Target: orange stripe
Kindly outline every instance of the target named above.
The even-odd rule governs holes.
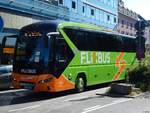
[[[116,66],[118,67],[120,63],[122,58],[123,58],[124,52],[121,52],[117,58],[116,61]]]
[[[123,61],[120,67],[119,68],[119,69],[116,74],[113,80],[117,80],[124,69],[126,65],[126,63],[127,62]]]
[[[119,56],[116,58],[116,67],[118,67],[119,68],[114,77],[113,80],[117,80],[124,69],[126,65],[126,62],[124,61],[121,62],[122,59],[124,55],[124,52],[120,52]]]

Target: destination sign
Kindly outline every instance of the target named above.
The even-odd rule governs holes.
[[[43,35],[39,32],[27,32],[23,34],[25,35],[23,36],[28,37],[41,37]]]

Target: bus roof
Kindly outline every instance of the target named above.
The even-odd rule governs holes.
[[[59,25],[63,28],[69,28],[80,29],[84,29],[90,31],[94,31],[108,34],[121,36],[131,38],[135,38],[137,37],[127,35],[121,34],[116,31],[115,31],[108,29],[107,29],[103,27],[89,24],[85,24],[72,22],[65,22]]]
[[[22,27],[20,31],[22,32],[23,31],[27,31],[25,30],[30,31],[34,31],[35,30],[36,32],[37,28],[39,30],[44,30],[42,31],[47,30],[45,31],[50,30],[52,32],[56,32],[57,28],[58,28],[59,22],[55,21],[40,21],[42,22],[38,22],[27,25],[23,27]]]
[[[108,34],[121,36],[131,38],[136,38],[133,36],[125,35],[121,34],[116,31],[115,31],[108,29],[107,29],[103,27],[90,24],[79,23],[75,22],[68,22],[60,21],[53,20],[49,21],[44,21],[38,22],[25,26],[21,29],[21,31],[26,29],[30,30],[34,30],[35,28],[44,29],[44,28],[47,29],[54,29],[51,31],[56,32],[57,30],[57,28],[67,28],[80,29],[84,29],[90,31],[100,32]]]

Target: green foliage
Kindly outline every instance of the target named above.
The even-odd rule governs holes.
[[[139,62],[139,65],[135,67],[135,68],[128,71],[129,81],[130,83],[135,84],[135,87],[139,88],[143,91],[145,91],[150,90],[150,55],[149,57],[147,56],[146,58]]]

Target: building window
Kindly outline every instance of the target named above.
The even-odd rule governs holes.
[[[118,23],[120,23],[120,19],[118,17]]]
[[[122,20],[121,23],[122,23],[122,27],[124,27],[124,20]]]
[[[107,3],[110,7],[111,3],[111,0],[107,0]]]
[[[130,23],[130,30],[132,30],[133,25],[134,24]]]
[[[72,9],[76,9],[76,2],[74,1],[72,1]]]
[[[85,13],[85,6],[82,6],[82,12]]]
[[[124,31],[121,31],[121,34],[124,34]]]
[[[63,5],[63,0],[58,0],[59,4]]]
[[[110,21],[110,15],[107,15],[107,21]]]
[[[91,9],[91,15],[94,16],[94,9]]]
[[[107,2],[108,1],[104,0],[104,4],[107,4]]]
[[[115,16],[114,19],[114,23],[117,23],[117,20]]]
[[[129,23],[127,20],[126,27],[128,30]]]

